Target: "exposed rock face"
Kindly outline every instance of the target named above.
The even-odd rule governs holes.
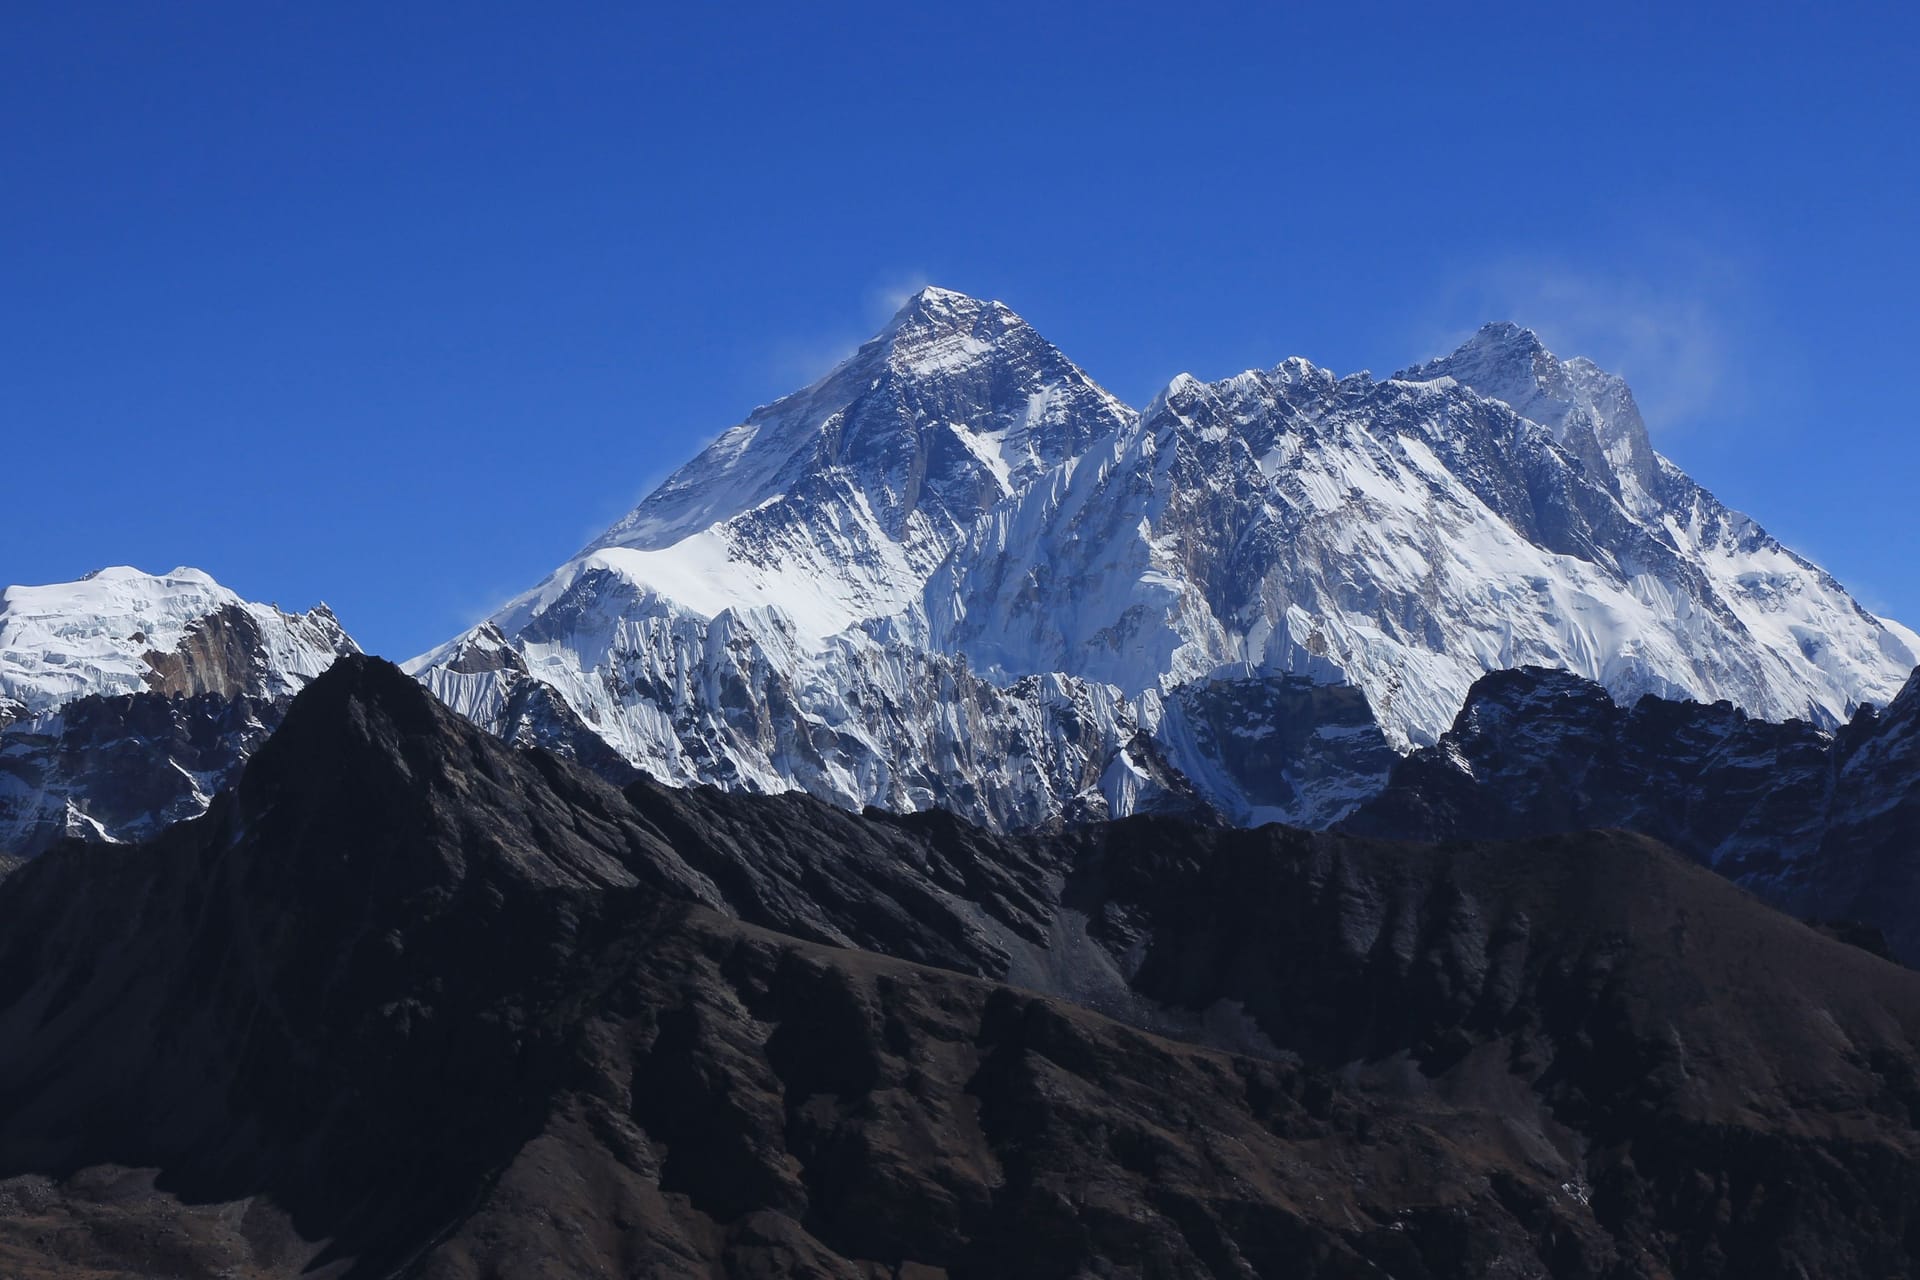
[[[1486,396],[1504,402],[1523,417],[1548,429],[1559,443],[1581,461],[1588,474],[1604,482],[1630,512],[1657,516],[1662,502],[1660,491],[1671,468],[1654,450],[1633,394],[1623,379],[1603,371],[1582,356],[1563,361],[1546,349],[1535,333],[1509,323],[1491,323],[1449,356],[1434,360],[1401,375],[1410,380],[1432,381],[1448,377]]]
[[[324,604],[302,615],[244,601],[196,569],[151,576],[129,568],[109,568],[76,583],[10,588],[0,598],[0,855],[31,856],[62,837],[119,841],[147,839],[170,823],[197,815],[274,728],[294,694],[338,656],[359,651]]]
[[[1180,687],[1167,700],[1167,709],[1154,736],[1167,761],[1193,782],[1196,793],[1233,823],[1248,826],[1273,821],[1323,827],[1378,791],[1397,758],[1368,706],[1364,692],[1352,686],[1320,684],[1302,676],[1279,677],[1196,680]]]
[[[212,795],[238,775],[239,768],[279,723],[285,704],[261,700],[244,693],[229,697],[206,691],[191,695],[140,694],[84,698],[0,728],[0,847],[17,857],[34,856],[60,839],[137,841],[151,838],[168,825],[203,813]]]
[[[1484,672],[1535,663],[1581,673],[1628,702],[1644,693],[1734,702],[1756,716],[1840,724],[1862,703],[1889,700],[1920,655],[1920,637],[1861,609],[1830,577],[1721,504],[1654,451],[1626,384],[1582,359],[1558,360],[1528,330],[1491,325],[1451,355],[1388,380],[1334,375],[1299,358],[1208,384],[1182,374],[1140,413],[1119,403],[1004,305],[929,288],[843,366],[728,431],[593,544],[475,630],[408,664],[445,702],[513,741],[546,741],[585,759],[584,732],[653,777],[758,793],[799,789],[847,807],[946,808],[999,828],[1165,809],[1185,790],[1231,821],[1330,825],[1383,776],[1377,734],[1398,751],[1436,740]],[[1289,679],[1357,690],[1321,733],[1299,720]],[[1144,743],[1182,780],[1135,767]]]
[[[519,648],[488,629],[465,638],[447,662],[421,671],[422,682],[468,718],[511,742],[546,745],[613,778],[645,772],[681,785],[702,782],[753,794],[803,789],[850,806],[867,802],[902,812],[943,807],[1010,830],[1040,825],[1064,817],[1083,821],[1183,804],[1193,786],[1178,771],[1143,763],[1136,742],[1146,732],[1139,711],[1106,686],[1058,676],[1032,677],[1001,686],[974,675],[965,663],[896,643],[844,635],[831,642],[832,675],[807,662],[798,670],[784,664],[794,639],[775,615],[726,613],[709,622],[678,619],[653,649],[615,654],[599,694],[580,711],[559,686],[533,674]],[[634,599],[630,587],[609,574],[591,584],[596,602],[615,612]],[[641,749],[629,732],[643,732],[651,745]]]
[[[1867,707],[1832,735],[1801,721],[1774,724],[1754,719],[1725,702],[1711,706],[1649,697],[1623,708],[1600,687],[1564,672],[1528,669],[1492,674],[1477,684],[1454,727],[1436,746],[1413,753],[1395,767],[1389,785],[1342,824],[1353,833],[1421,840],[1511,838],[1597,827],[1622,827],[1657,837],[1795,913],[1815,918],[1866,922],[1880,929],[1903,960],[1920,960],[1920,674],[1882,711]]]
[[[1623,706],[1596,684],[1564,671],[1525,668],[1488,675],[1476,684],[1453,728],[1433,747],[1416,752],[1397,764],[1389,787],[1344,823],[1351,832],[1425,840],[1464,838],[1506,839],[1599,826],[1640,830],[1712,865],[1773,855],[1790,858],[1811,849],[1825,809],[1829,736],[1803,720],[1777,724],[1756,720],[1726,702],[1708,706],[1649,697]]]
[[[149,667],[145,677],[151,690],[166,696],[190,696],[207,693],[229,697],[262,690],[268,679],[267,641],[258,622],[243,606],[225,605],[188,625],[178,645],[168,653],[150,649],[143,656]]]
[[[1863,713],[1836,733],[1830,759],[1835,779],[1816,856],[1776,867],[1756,867],[1749,879],[1764,893],[1818,918],[1864,921],[1879,928],[1896,954],[1908,963],[1920,965],[1920,676],[1919,672],[1898,697],[1879,713]]]
[[[515,753],[455,718],[384,664],[349,658],[311,686],[229,795],[141,849],[66,844],[0,882],[0,1262],[10,1274],[545,1275],[1793,1276],[1909,1274],[1920,1190],[1920,977],[1804,928],[1644,839],[1615,834],[1426,850],[1273,828],[1236,832],[1150,818],[1011,839],[939,815],[858,817],[796,796],[762,799],[636,784],[627,796],[545,753]],[[1115,1022],[1070,1001],[1109,1002]]]

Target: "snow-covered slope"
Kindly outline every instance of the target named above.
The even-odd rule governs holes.
[[[624,761],[666,779],[768,791],[799,787],[845,804],[944,805],[998,824],[1184,803],[1190,793],[1234,821],[1331,822],[1384,777],[1388,752],[1437,739],[1483,672],[1527,663],[1576,671],[1628,701],[1643,693],[1733,701],[1759,716],[1839,723],[1861,702],[1890,700],[1915,662],[1912,634],[1871,616],[1825,574],[1722,505],[1654,451],[1626,384],[1581,359],[1559,361],[1528,331],[1495,324],[1448,357],[1392,379],[1340,378],[1299,358],[1209,384],[1182,374],[1141,414],[1122,406],[1003,305],[929,288],[852,358],[815,385],[751,414],[547,581],[410,668],[449,703],[498,732],[590,752],[603,741]],[[1359,703],[1301,696],[1308,683],[1350,685]]]
[[[306,614],[288,614],[273,606],[245,601],[200,570],[182,567],[158,576],[124,566],[101,569],[76,582],[39,586],[13,586],[0,593],[0,705],[13,705],[17,713],[47,711],[80,697],[142,692],[252,694],[273,699],[294,693],[342,652],[358,652],[324,603]]]
[[[1359,684],[1397,746],[1433,742],[1484,671],[1528,664],[1573,670],[1628,700],[1644,694],[1730,700],[1761,716],[1838,723],[1862,702],[1890,700],[1915,659],[1905,639],[1859,606],[1829,577],[1721,503],[1648,448],[1628,391],[1583,362],[1543,363],[1533,335],[1494,325],[1448,360],[1399,379],[1338,378],[1298,360],[1210,384],[1177,378],[1128,434],[996,511],[933,580],[926,596],[936,644],[965,653],[987,674],[1065,670],[1136,691],[1202,678],[1226,664]],[[1572,403],[1514,389],[1528,385],[1500,351],[1557,388],[1571,365],[1586,370]],[[1487,381],[1559,424],[1546,426],[1434,369],[1446,365]],[[1594,445],[1586,462],[1555,433]]]
[[[181,567],[161,576],[115,566],[70,583],[8,587],[0,597],[0,853],[31,854],[62,835],[98,839],[141,839],[173,821],[198,814],[271,730],[293,695],[341,654],[359,651],[324,604],[301,615],[242,599],[199,570]]]
[[[726,610],[778,609],[798,641],[811,648],[858,622],[911,612],[927,578],[988,510],[1132,423],[1135,417],[1006,307],[930,288],[917,296],[878,336],[815,385],[759,410],[719,439],[535,592],[507,607],[499,621],[510,634],[563,604],[579,579],[602,571],[651,590],[661,601],[710,618]]]
[[[1773,720],[1797,714],[1829,726],[1848,719],[1861,704],[1885,705],[1900,692],[1920,650],[1920,635],[1867,612],[1825,571],[1781,544],[1747,515],[1728,509],[1669,460],[1653,452],[1632,394],[1623,381],[1578,358],[1560,364],[1530,332],[1492,324],[1452,356],[1427,366],[1423,372],[1454,377],[1483,394],[1506,398],[1489,384],[1502,380],[1501,368],[1532,367],[1539,396],[1525,412],[1541,422],[1664,543],[1705,575],[1712,600],[1735,618],[1727,641],[1761,650],[1754,675],[1770,697],[1746,687],[1685,684],[1686,692],[1710,701],[1715,694]]]

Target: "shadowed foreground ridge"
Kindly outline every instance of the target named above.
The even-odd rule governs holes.
[[[636,784],[625,794],[542,752],[517,752],[462,722],[388,664],[349,656],[304,691],[231,794],[145,847],[63,845],[0,882],[0,1275],[423,1276],[1883,1276],[1911,1274],[1920,1251],[1920,976],[1812,932],[1648,840],[1616,834],[1418,848],[1286,830],[1213,830],[1152,818],[1014,840],[937,815],[856,817],[798,797],[759,799]]]

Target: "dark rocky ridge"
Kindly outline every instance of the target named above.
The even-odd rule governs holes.
[[[390,666],[350,657],[312,684],[229,796],[144,848],[61,846],[0,884],[0,1274],[643,1275],[1879,1276],[1911,1273],[1920,1243],[1920,977],[1800,926],[1647,840],[1618,834],[1422,849],[1285,830],[1214,831],[1153,818],[1009,840],[941,816],[859,818],[808,800],[608,786],[544,752],[514,752],[449,714]],[[1059,997],[1104,1001],[1125,1019],[1252,1051],[1232,1054],[1113,1022]]]
[[[1510,839],[1599,827],[1629,828],[1664,841],[1797,915],[1866,923],[1882,932],[1900,959],[1920,963],[1920,673],[1883,711],[1865,707],[1831,736],[1800,720],[1777,724],[1755,719],[1724,702],[1709,706],[1651,697],[1620,707],[1597,685],[1565,672],[1524,668],[1490,674],[1477,683],[1451,731],[1437,744],[1398,761],[1384,790],[1340,825],[1350,833],[1413,840]]]

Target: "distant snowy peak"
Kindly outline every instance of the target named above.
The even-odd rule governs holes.
[[[760,791],[802,788],[844,804],[943,805],[992,823],[1162,803],[1190,786],[1202,804],[1238,820],[1328,821],[1379,776],[1382,745],[1401,751],[1437,740],[1485,672],[1529,664],[1578,673],[1627,705],[1645,694],[1734,702],[1756,716],[1833,725],[1897,692],[1916,660],[1912,634],[1874,619],[1835,582],[1655,453],[1626,382],[1583,359],[1559,359],[1528,329],[1491,324],[1450,355],[1386,379],[1336,375],[1299,357],[1210,383],[1181,374],[1139,414],[1117,401],[1003,304],[927,288],[834,371],[724,433],[600,539],[476,630],[409,664],[450,705],[515,740],[550,740],[583,757],[597,740],[655,777]],[[1358,692],[1345,703],[1301,691],[1331,683]]]
[[[809,651],[852,627],[912,618],[928,579],[987,512],[1093,446],[1131,427],[1136,417],[1003,304],[928,287],[915,294],[877,336],[815,384],[758,410],[718,439],[579,555],[489,620],[507,636],[522,638],[562,632],[604,654],[637,624],[670,628],[678,618],[705,622],[732,612],[777,648],[796,644]],[[417,671],[455,652],[445,646],[408,664]]]
[[[0,855],[34,855],[58,839],[136,840],[201,812],[275,728],[292,696],[341,655],[359,652],[326,605],[296,615],[243,599],[197,569],[181,568],[159,575],[113,566],[71,583],[9,588],[0,596]]]
[[[1452,353],[1396,375],[1403,380],[1430,380],[1448,376],[1479,394],[1508,403],[1518,414],[1551,430],[1557,440],[1614,489],[1616,496],[1639,515],[1650,514],[1659,502],[1660,465],[1633,394],[1622,378],[1604,371],[1583,356],[1562,360],[1546,348],[1535,332],[1505,321],[1486,325]]]
[[[11,705],[18,714],[38,714],[93,694],[110,696],[134,693],[249,695],[270,699],[292,694],[341,654],[359,651],[325,604],[299,615],[244,600],[200,570],[183,567],[158,575],[119,565],[99,570],[73,583],[8,587],[0,596],[0,705]]]
[[[796,493],[846,486],[842,497],[866,505],[889,534],[900,539],[918,514],[935,526],[971,519],[981,507],[1131,421],[1133,415],[1005,305],[928,286],[914,295],[876,337],[814,384],[763,407],[722,435],[588,548],[657,549]]]

